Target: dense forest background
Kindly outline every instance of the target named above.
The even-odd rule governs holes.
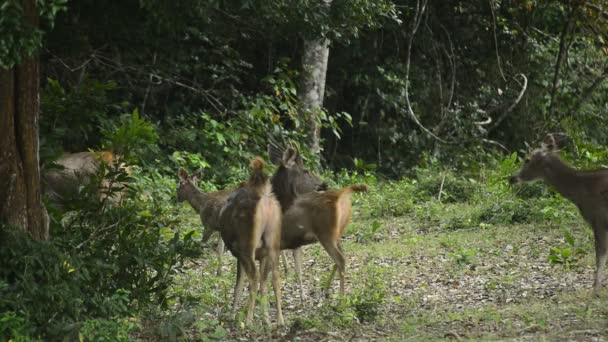
[[[565,131],[581,140],[605,145],[606,93],[608,71],[606,10],[600,2],[568,1],[360,1],[333,1],[328,9],[321,2],[259,1],[148,1],[115,3],[84,1],[69,3],[46,36],[42,58],[42,124],[43,149],[75,152],[100,145],[102,125],[135,110],[159,129],[159,147],[168,154],[178,150],[201,154],[211,166],[219,161],[236,162],[264,150],[268,134],[297,139],[307,133],[297,96],[304,39],[323,36],[331,40],[323,114],[323,164],[331,168],[354,167],[354,158],[376,166],[384,175],[398,176],[419,163],[425,154],[454,164],[483,152],[511,152],[539,140],[546,132]]]
[[[567,133],[569,141],[561,155],[581,169],[608,165],[608,8],[603,0],[206,0],[78,0],[7,0],[0,3],[0,132],[13,124],[7,112],[32,121],[17,122],[16,137],[2,134],[0,160],[13,155],[31,156],[21,167],[0,163],[0,176],[23,169],[28,180],[57,168],[55,161],[64,153],[111,150],[121,158],[117,164],[102,166],[90,183],[78,187],[78,195],[59,206],[33,186],[44,204],[37,226],[50,225],[28,235],[3,225],[0,230],[0,340],[67,340],[288,339],[348,339],[461,338],[500,339],[542,334],[550,339],[563,331],[607,336],[608,311],[600,301],[581,308],[593,258],[593,238],[570,203],[540,184],[512,190],[505,180],[517,170],[526,151],[551,132]],[[344,244],[349,257],[347,297],[324,302],[317,291],[330,262],[312,260],[320,248],[311,247],[305,267],[311,301],[297,306],[292,273],[284,277],[288,327],[282,331],[244,330],[225,319],[234,267],[215,277],[216,261],[209,245],[201,243],[202,226],[194,210],[176,203],[177,167],[204,172],[199,186],[204,192],[224,189],[247,179],[249,159],[259,155],[268,160],[267,144],[294,145],[301,151],[305,164],[332,187],[358,183],[370,185],[370,192],[354,199],[355,214]],[[304,62],[313,44],[330,47],[319,108],[310,108],[304,95],[310,73]],[[128,185],[118,206],[99,198],[99,185],[105,182]],[[7,196],[10,177],[0,178],[0,199]],[[314,127],[321,127],[319,152],[314,145]],[[1,215],[17,211],[2,202]],[[123,190],[110,185],[106,199]],[[499,306],[479,306],[486,300]]]

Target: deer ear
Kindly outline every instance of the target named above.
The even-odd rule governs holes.
[[[267,144],[267,149],[270,161],[274,164],[278,166],[282,164],[282,153],[279,147],[271,143]]]
[[[179,168],[178,171],[178,175],[180,179],[181,182],[188,180],[189,176],[187,172],[182,168]]]
[[[199,183],[197,182],[201,179],[202,173],[202,168],[200,168],[192,174],[192,179],[194,183]]]
[[[281,163],[284,167],[288,168],[292,168],[296,163],[299,156],[299,154],[297,150],[292,147],[288,147],[283,154]]]
[[[542,146],[543,150],[548,152],[552,152],[558,149],[557,141],[556,140],[553,134],[549,134],[543,139]]]

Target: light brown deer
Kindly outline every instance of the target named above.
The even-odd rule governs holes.
[[[351,196],[353,192],[362,192],[368,189],[366,185],[351,185],[339,190],[331,190],[323,192],[310,192],[297,197],[292,205],[283,215],[281,241],[281,249],[295,249],[308,244],[319,242],[333,260],[335,264],[326,287],[328,289],[337,269],[340,279],[340,294],[345,294],[345,259],[340,245],[340,241],[350,220],[352,212]]]
[[[320,178],[305,168],[302,158],[297,148],[289,147],[283,151],[274,144],[268,144],[268,151],[271,161],[278,166],[271,180],[273,190],[277,198],[280,203],[283,214],[290,208],[297,197],[310,192],[327,190],[327,184],[322,182]],[[301,300],[304,300],[302,273],[302,249],[299,247],[292,250],[294,261],[294,266],[298,280],[300,296]]]
[[[179,183],[177,189],[177,198],[178,202],[187,201],[195,211],[199,213],[202,224],[205,228],[202,238],[203,242],[207,242],[213,233],[220,231],[220,221],[219,217],[220,211],[225,204],[228,197],[234,189],[225,190],[207,193],[201,192],[197,186],[200,176],[200,170],[196,172],[190,177],[184,169],[178,169]],[[221,274],[222,264],[222,256],[224,252],[224,242],[220,237],[216,250],[218,258],[218,266],[216,272],[217,276]]]
[[[118,167],[122,169],[127,175],[131,175],[131,168],[120,161],[120,157],[109,151],[102,151],[98,152],[86,151],[87,152],[69,153],[64,154],[54,162],[60,168],[55,168],[47,169],[42,172],[42,176],[44,191],[52,202],[60,206],[65,202],[73,198],[79,191],[80,187],[88,185],[99,170],[102,163],[109,165],[119,164]],[[119,202],[125,187],[125,183],[115,184],[105,178],[100,186],[99,193],[100,199],[104,200],[109,192],[115,198],[111,199],[115,202]]]
[[[594,233],[596,256],[596,270],[593,288],[593,294],[598,295],[602,285],[604,269],[608,253],[608,170],[586,171],[579,171],[564,163],[559,157],[559,136],[549,134],[544,140],[541,148],[533,151],[526,160],[524,166],[509,180],[512,184],[540,179],[552,186],[563,196],[576,204],[585,220],[590,223]]]
[[[242,184],[240,188],[231,193],[220,213],[220,230],[221,236],[228,248],[237,260],[237,278],[233,302],[232,313],[234,317],[244,284],[243,271],[249,280],[249,304],[246,322],[251,325],[253,317],[258,278],[262,297],[264,320],[270,325],[266,301],[267,293],[266,281],[268,276],[272,270],[272,281],[276,299],[277,320],[279,325],[284,324],[281,308],[281,299],[280,276],[278,269],[281,237],[281,213],[280,206],[272,191],[271,183],[263,171],[264,163],[259,157],[251,161],[252,172],[248,182]],[[260,260],[260,273],[256,265],[255,260]]]

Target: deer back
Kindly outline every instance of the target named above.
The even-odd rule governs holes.
[[[312,243],[318,240],[339,240],[342,236],[349,221],[352,213],[351,194],[355,192],[368,190],[366,186],[349,186],[339,190],[331,190],[323,192],[313,192],[302,195],[296,199],[294,203],[283,215],[282,232],[282,243],[281,248],[286,249],[296,248],[300,246]]]
[[[253,172],[248,182],[230,194],[220,213],[220,219],[222,228],[221,235],[229,249],[235,255],[244,251],[251,251],[255,252],[257,248],[266,247],[279,248],[280,240],[281,213],[280,206],[273,193],[271,185],[268,179],[263,173],[263,162],[259,159],[255,159],[252,163]],[[257,160],[260,164],[255,164]]]
[[[69,153],[63,155],[54,162],[59,168],[46,169],[42,174],[42,178],[45,191],[52,201],[57,202],[75,195],[78,191],[80,187],[88,185],[91,181],[93,176],[98,172],[102,162],[109,163],[113,163],[117,158],[113,153],[108,151],[96,152],[85,151],[87,152]],[[104,180],[101,185],[102,189],[106,189],[110,183]],[[131,168],[121,165],[127,174],[131,174]]]

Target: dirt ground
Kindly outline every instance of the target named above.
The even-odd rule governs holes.
[[[237,321],[229,320],[234,278],[234,259],[228,252],[224,256],[221,277],[214,274],[218,261],[210,244],[208,258],[193,266],[182,277],[175,291],[180,300],[176,310],[188,307],[193,310],[201,328],[188,332],[188,338],[196,339],[327,341],[356,341],[379,340],[412,341],[445,339],[462,340],[557,340],[600,341],[608,340],[608,287],[604,289],[599,298],[590,296],[595,263],[591,230],[579,219],[571,224],[538,224],[491,226],[459,230],[440,229],[412,217],[355,220],[342,244],[347,258],[346,297],[337,297],[338,281],[334,279],[328,298],[322,289],[332,268],[330,257],[317,245],[306,246],[304,262],[304,299],[300,297],[291,255],[287,254],[287,272],[282,264],[282,303],[287,326],[268,330],[262,323],[260,306],[256,307],[255,327],[243,328],[245,291]],[[559,253],[567,248],[571,251],[552,263],[548,259],[550,254]],[[575,244],[565,242],[565,231],[571,232]],[[274,294],[270,298],[271,317],[274,321]],[[369,225],[380,226],[372,235],[367,233]]]

